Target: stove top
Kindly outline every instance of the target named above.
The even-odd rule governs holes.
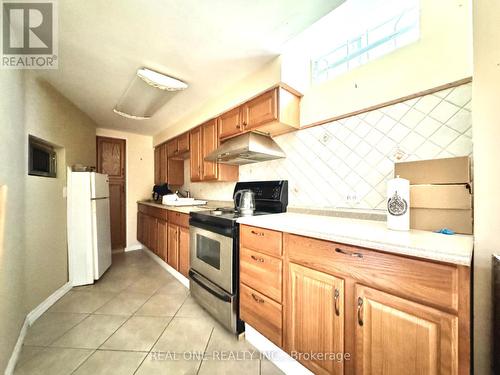
[[[201,211],[196,212],[197,215],[204,215],[210,217],[215,217],[223,219],[228,220],[234,221],[240,217],[247,216],[257,216],[262,215],[271,214],[271,212],[258,211],[254,211],[253,215],[242,215],[236,210],[232,207],[221,207],[213,210]]]

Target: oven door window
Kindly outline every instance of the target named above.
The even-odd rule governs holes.
[[[221,243],[199,234],[197,234],[196,243],[196,254],[197,258],[210,265],[220,271],[220,257]]]

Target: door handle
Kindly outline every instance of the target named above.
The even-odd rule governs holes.
[[[363,318],[363,299],[360,297],[358,297],[357,306],[357,315],[359,327],[364,325]]]
[[[340,315],[339,302],[340,297],[340,293],[338,289],[336,288],[334,292],[334,303],[335,313],[338,317]]]
[[[253,230],[251,230],[251,233],[258,236],[263,237],[264,235],[265,234],[261,232],[257,232]]]
[[[347,251],[337,247],[336,249],[335,247],[335,252],[339,253],[353,257],[363,258],[363,254],[362,253]]]
[[[264,262],[264,259],[260,257],[257,257],[253,255],[251,255],[251,258],[256,261],[259,262]]]
[[[264,303],[264,300],[261,298],[257,296],[253,293],[251,294],[253,298],[257,303],[262,303],[260,304]]]

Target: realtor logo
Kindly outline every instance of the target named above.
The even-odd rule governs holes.
[[[1,0],[1,16],[2,46],[1,67],[7,69],[53,69],[57,68],[57,21],[56,3],[52,0],[32,0],[29,2],[22,2]]]

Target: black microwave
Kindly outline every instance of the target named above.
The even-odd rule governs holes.
[[[29,138],[29,175],[57,178],[57,155],[53,146],[30,135]]]

